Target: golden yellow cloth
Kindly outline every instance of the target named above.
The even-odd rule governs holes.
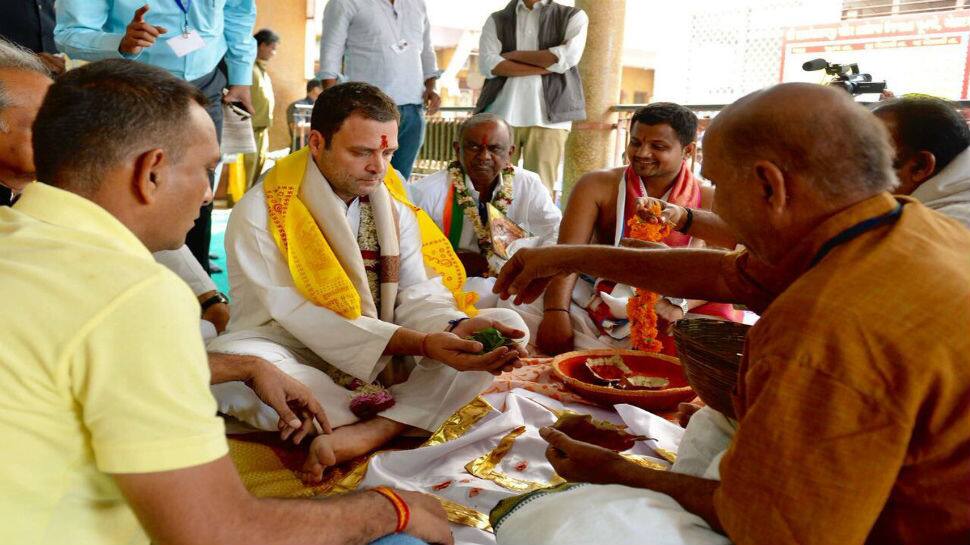
[[[264,187],[269,217],[269,228],[280,251],[286,256],[289,270],[297,289],[314,304],[328,308],[350,320],[361,316],[360,296],[305,205],[298,197],[308,160],[309,148],[302,148],[279,161],[266,177]],[[465,271],[447,239],[429,216],[407,199],[402,181],[394,169],[388,168],[384,181],[391,196],[415,212],[422,240],[422,252],[426,265],[439,274],[444,284],[453,294],[458,309],[472,317],[477,311],[474,307],[475,295],[463,292],[462,287],[466,279]]]

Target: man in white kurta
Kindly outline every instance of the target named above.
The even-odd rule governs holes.
[[[892,137],[896,154],[894,166],[900,185],[895,192],[911,196],[930,208],[953,218],[970,227],[970,130],[961,112],[951,103],[945,100],[921,95],[907,96],[878,103],[873,112],[886,126]]]
[[[462,124],[453,147],[457,158],[448,168],[428,176],[408,186],[408,193],[414,203],[423,208],[446,234],[465,265],[469,276],[464,288],[479,295],[477,306],[481,308],[493,308],[498,300],[491,290],[495,278],[483,276],[500,269],[506,258],[489,253],[490,242],[482,249],[478,229],[488,229],[488,216],[483,202],[492,204],[509,219],[527,232],[528,236],[514,242],[508,249],[507,258],[520,247],[534,247],[555,244],[562,215],[537,173],[510,165],[510,158],[515,151],[510,125],[494,114],[483,113],[471,117]],[[469,199],[463,208],[461,201],[462,189]],[[502,188],[507,179],[511,187]],[[452,221],[460,213],[462,217]]]
[[[501,348],[478,357],[481,344],[460,339],[483,327],[493,326],[520,338],[525,326],[514,312],[493,308],[472,319],[457,308],[455,296],[426,263],[416,211],[393,196],[381,181],[396,145],[397,114],[392,102],[376,88],[362,83],[347,83],[326,90],[317,101],[309,148],[277,163],[276,170],[299,160],[303,183],[298,183],[298,196],[358,292],[363,313],[353,319],[310,300],[295,282],[291,268],[276,241],[267,204],[266,187],[273,177],[272,170],[262,184],[255,185],[234,208],[225,234],[232,299],[231,319],[227,332],[210,343],[209,351],[251,354],[267,359],[311,388],[326,411],[335,434],[314,441],[309,470],[317,479],[325,466],[376,448],[407,427],[431,431],[490,384],[493,373],[515,363],[522,350]],[[364,383],[372,383],[396,355],[410,370],[406,380],[389,387],[396,403],[376,418],[362,422],[349,410],[352,393],[321,370],[328,364]],[[375,217],[395,219],[378,226],[382,264],[386,248],[398,247],[399,267],[384,266],[397,276],[396,294],[388,296],[382,275],[378,302],[369,288],[359,241],[363,210]],[[243,382],[213,386],[220,411],[258,429],[276,430],[278,418]],[[288,238],[306,235],[300,230],[286,233]],[[330,442],[325,450],[316,445]]]

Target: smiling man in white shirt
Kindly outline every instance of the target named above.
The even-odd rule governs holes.
[[[476,106],[476,112],[491,112],[503,117],[516,130],[513,142],[518,150],[511,160],[516,165],[522,156],[524,168],[538,173],[545,186],[552,192],[558,175],[558,167],[563,158],[565,142],[572,122],[586,118],[584,95],[577,66],[582,56],[587,35],[588,17],[582,10],[559,4],[551,0],[512,0],[505,8],[492,14],[484,25],[480,41],[480,71],[487,78]]]

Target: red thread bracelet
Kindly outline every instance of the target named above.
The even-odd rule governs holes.
[[[403,532],[408,526],[410,518],[410,511],[406,502],[394,491],[388,487],[380,486],[370,490],[383,496],[391,502],[396,512],[398,520],[395,533]]]

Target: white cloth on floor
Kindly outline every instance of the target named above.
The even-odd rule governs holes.
[[[514,166],[512,200],[505,215],[510,220],[529,232],[533,236],[517,241],[509,249],[510,255],[519,248],[551,245],[556,243],[562,215],[536,173]],[[448,227],[444,225],[444,208],[451,185],[450,173],[446,168],[408,185],[407,190],[412,201],[426,211],[443,232]],[[469,278],[465,286],[466,291],[473,291],[479,294],[478,308],[494,307],[498,299],[491,291],[495,279]],[[462,231],[458,249],[471,252],[480,252],[473,224],[464,216]],[[470,196],[478,203],[480,195],[466,175],[465,184]]]
[[[620,413],[587,405],[565,404],[542,395],[520,389],[510,391],[484,396],[497,410],[490,413],[461,436],[442,444],[410,450],[379,453],[370,460],[366,475],[360,487],[365,488],[383,485],[433,494],[478,510],[486,515],[501,500],[520,493],[505,488],[490,480],[479,479],[467,473],[464,468],[467,463],[494,449],[503,437],[518,426],[526,426],[526,432],[517,438],[512,448],[497,467],[498,471],[515,478],[545,483],[555,474],[545,456],[546,442],[538,435],[538,428],[553,424],[557,417],[548,409],[561,410],[565,408],[616,423],[626,423],[632,431],[656,438],[658,442],[639,442],[630,452],[651,457],[656,462],[667,465],[650,446],[658,444],[666,449],[675,450],[685,430],[657,416],[632,406],[616,406]],[[494,544],[494,535],[469,527],[453,525],[457,544]],[[519,472],[515,466],[524,461],[527,467]],[[436,491],[435,486],[448,483],[447,487]],[[586,543],[609,543],[604,541],[593,540]]]
[[[284,369],[312,382],[318,399],[336,423],[346,419],[344,398],[329,378],[323,379],[314,364],[322,360],[365,382],[372,382],[392,358],[382,353],[399,326],[423,332],[445,331],[450,320],[466,316],[456,309],[454,299],[437,275],[425,268],[416,218],[412,210],[393,199],[399,222],[400,270],[397,297],[394,308],[395,324],[366,316],[351,320],[307,300],[295,287],[289,269],[268,228],[268,215],[262,183],[252,188],[232,210],[225,235],[231,291],[231,319],[225,334],[208,343],[209,351],[261,356],[277,363]],[[415,366],[410,379],[396,386],[397,404],[384,415],[406,424],[431,431],[490,384],[492,376],[484,372],[458,373],[441,363],[424,358],[408,358]],[[333,231],[346,231],[345,238],[356,240],[360,219],[359,200],[348,205],[338,199],[344,218],[318,213],[329,205],[320,200],[335,197],[327,182],[311,159],[301,189],[301,197],[316,222],[345,222]],[[244,392],[242,383],[230,383],[212,388],[222,411],[261,429],[276,430],[275,418],[271,426],[257,400]],[[493,317],[512,327],[524,330],[524,322],[513,312],[496,310]]]
[[[916,189],[911,195],[928,207],[959,221],[970,228],[970,147],[961,152],[943,169]]]
[[[669,496],[651,490],[632,488],[619,485],[586,485],[543,496],[537,500],[522,504],[502,521],[496,531],[496,542],[501,545],[586,545],[590,544],[629,545],[723,545],[731,543],[728,538],[712,530],[702,518],[686,511]]]
[[[702,518],[686,511],[668,495],[649,490],[632,488],[619,485],[588,485],[543,496],[517,507],[501,521],[496,531],[496,540],[498,544],[561,545],[604,543],[623,545],[644,543],[644,536],[649,535],[649,543],[659,545],[719,545],[731,543],[728,538],[712,530]],[[679,439],[676,461],[670,471],[719,481],[719,462],[730,443],[737,424],[709,407],[705,407],[693,415],[687,429]],[[653,437],[668,438],[668,426],[678,427],[665,421],[654,419],[642,419],[643,412],[629,405],[617,405],[617,412],[633,432]]]

